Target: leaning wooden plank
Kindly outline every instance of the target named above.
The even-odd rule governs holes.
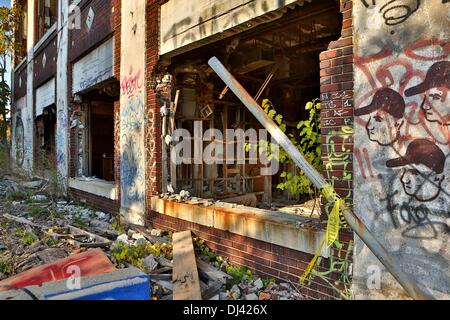
[[[226,284],[227,280],[228,279],[232,279],[232,276],[229,275],[215,268],[206,262],[200,259],[197,259],[197,266],[200,274],[212,281],[214,282],[218,281],[222,283],[222,284]]]
[[[13,221],[22,224],[29,225],[33,227],[41,228],[43,227],[30,221],[24,218],[18,217],[8,214],[4,214],[3,217],[11,221]]]
[[[196,260],[192,238],[190,231],[186,231],[173,234],[173,281],[174,287],[173,296],[174,300],[202,300],[199,276],[198,274]]]
[[[72,226],[68,226],[69,229],[72,234],[85,235],[88,237],[90,242],[84,243],[75,239],[72,239],[68,240],[69,243],[78,247],[83,248],[91,248],[106,247],[110,245],[111,245],[111,241],[103,237],[97,235],[78,228]]]

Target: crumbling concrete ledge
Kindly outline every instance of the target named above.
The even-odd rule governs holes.
[[[226,203],[217,203],[210,206],[194,205],[163,199],[156,196],[152,198],[151,209],[158,213],[194,223],[204,226],[214,228],[258,240],[274,244],[310,254],[315,254],[318,249],[325,234],[324,230],[317,230],[301,226],[314,219],[267,210],[245,207],[241,207]],[[321,255],[327,259],[330,255],[330,250],[323,247]]]

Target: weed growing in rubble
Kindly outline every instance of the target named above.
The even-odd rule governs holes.
[[[121,218],[120,214],[119,214],[115,216],[113,222],[112,221],[112,226],[113,230],[117,231],[119,234],[123,234],[125,231],[125,227],[121,222]]]
[[[59,244],[59,240],[50,236],[46,235],[45,235],[43,239],[44,244],[48,247],[53,247]]]
[[[31,246],[33,244],[38,240],[37,236],[32,233],[20,228],[14,231],[14,236],[18,237],[23,245],[27,246]]]
[[[3,146],[0,146],[0,175],[5,175],[10,173],[11,169],[11,160],[7,148]]]
[[[149,255],[153,254],[156,258],[162,256],[167,259],[172,260],[173,256],[172,251],[172,245],[166,243],[160,244],[160,243],[132,246],[121,243],[112,248],[111,253],[113,259],[117,265],[123,264],[127,265],[131,265],[140,269],[145,272],[147,272],[143,266],[144,259]]]
[[[254,276],[253,275],[251,271],[247,268],[243,266],[235,267],[231,265],[227,265],[226,268],[226,272],[234,278],[231,280],[231,284],[233,285],[241,283],[243,281],[248,280],[252,280]]]
[[[27,194],[23,192],[12,192],[8,194],[7,199],[8,200],[14,202],[24,201],[28,199],[29,198]]]
[[[216,254],[210,249],[206,246],[205,241],[197,237],[193,237],[193,241],[195,249],[203,256],[208,258],[208,261],[213,263],[215,268],[222,269],[233,278],[230,282],[231,285],[239,284],[243,281],[249,280],[253,280],[255,278],[251,270],[243,266],[239,266],[237,267],[230,264],[222,257]],[[271,282],[275,283],[275,279],[271,278],[266,278],[268,279],[263,279],[263,283],[268,284]]]
[[[49,209],[40,207],[36,207],[32,209],[30,213],[32,217],[40,217],[47,214]]]
[[[14,270],[14,264],[13,260],[6,257],[4,257],[0,255],[0,273],[2,273],[6,275],[12,274]]]
[[[87,223],[80,217],[79,216],[75,216],[73,219],[72,223],[73,225],[74,226],[81,229],[87,229],[88,227]]]

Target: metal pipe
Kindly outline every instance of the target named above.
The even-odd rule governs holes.
[[[327,185],[326,181],[318,171],[306,160],[304,156],[268,115],[264,112],[258,104],[216,57],[212,57],[208,62],[211,67],[248,109],[267,130],[280,146],[284,148],[298,166],[313,183],[317,188],[321,189]],[[422,290],[412,279],[412,278],[401,269],[400,263],[396,257],[389,254],[385,247],[374,237],[364,224],[351,209],[344,205],[341,209],[348,224],[363,241],[400,284],[411,297],[418,300],[430,299],[434,299]]]

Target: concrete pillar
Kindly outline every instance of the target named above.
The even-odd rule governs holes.
[[[441,0],[424,1],[412,0],[408,1],[353,1],[353,10],[355,45],[355,67],[354,90],[355,107],[354,160],[354,208],[356,213],[391,254],[397,257],[404,271],[426,292],[436,298],[449,299],[450,285],[449,270],[450,254],[448,230],[450,226],[450,132],[448,124],[450,99],[448,78],[450,73],[450,2]],[[408,297],[395,280],[358,238],[355,244],[353,288],[355,298],[370,299],[396,299]]]
[[[120,73],[121,77],[120,120],[120,163],[121,213],[127,220],[136,224],[144,225],[145,205],[145,180],[146,173],[145,166],[146,162],[145,137],[145,124],[146,90],[145,86],[146,38],[146,0],[137,0],[135,1],[122,1],[121,8],[121,66]]]
[[[57,93],[56,97],[57,105],[57,123],[56,146],[57,169],[61,181],[64,186],[67,186],[68,172],[68,158],[69,153],[68,140],[68,126],[69,122],[68,117],[68,80],[67,76],[68,60],[68,42],[69,20],[69,0],[58,0],[58,14],[59,12],[58,23],[58,30],[57,75]]]
[[[26,106],[22,111],[22,118],[24,129],[24,158],[23,167],[27,172],[31,174],[33,170],[34,160],[34,156],[33,152],[34,146],[34,94],[33,86],[34,72],[34,63],[35,25],[35,0],[29,0],[27,10],[27,20],[28,18],[27,27],[27,91]]]

